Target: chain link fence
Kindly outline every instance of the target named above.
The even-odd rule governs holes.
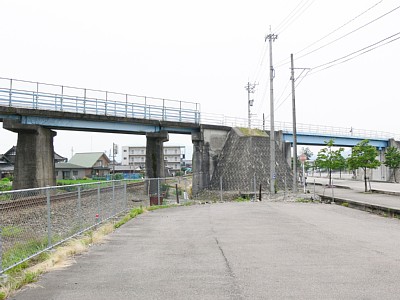
[[[77,235],[127,210],[140,205],[147,205],[148,200],[136,192],[143,189],[143,182],[119,181],[103,181],[105,182],[71,185],[3,192],[0,193],[0,274],[25,261],[57,245],[68,239]]]
[[[285,172],[280,172],[275,180],[276,180],[275,189],[276,193],[272,196],[270,192],[269,178],[260,177],[255,174],[251,176],[246,175],[239,178],[236,176],[221,176],[217,178],[212,178],[209,189],[200,189],[200,185],[204,185],[209,179],[205,178],[209,173],[198,172],[193,174],[193,189],[194,191],[192,197],[194,201],[209,201],[214,202],[218,201],[222,202],[242,199],[254,200],[291,200],[297,197],[293,192],[293,179],[292,175]]]
[[[191,183],[190,178],[180,177],[145,179],[138,181],[125,180],[115,181],[104,181],[93,183],[59,186],[42,188],[0,192],[0,275],[12,268],[38,255],[67,240],[93,228],[99,224],[135,207],[141,206],[171,204],[188,202]],[[151,189],[155,186],[155,192]]]

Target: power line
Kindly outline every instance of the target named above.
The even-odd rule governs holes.
[[[399,35],[400,35],[400,32],[397,33],[392,35],[388,37],[370,45],[365,47],[346,55],[323,64],[317,66],[311,69],[313,70],[321,68],[325,66],[332,65],[329,68],[342,63],[346,62],[359,56],[369,52],[383,46],[400,39],[400,37],[393,39],[395,37]],[[317,72],[320,72],[318,71],[314,71],[313,74]],[[358,52],[358,55],[354,56],[353,55],[357,54]],[[386,41],[388,41],[386,43],[382,43]],[[347,59],[345,60],[343,62],[343,59]],[[368,49],[371,48],[373,49]],[[354,57],[349,57],[352,56]],[[335,63],[338,62],[340,63]],[[323,68],[326,69],[328,68]]]
[[[382,2],[384,0],[381,0],[370,7],[366,10],[362,12],[355,17],[335,29],[321,38],[320,38],[316,41],[310,44],[304,48],[294,54],[298,54],[303,52],[316,44],[330,36],[354,21],[374,8]],[[305,54],[304,55],[299,57],[300,58],[312,53],[327,46],[340,39],[342,38],[333,41],[317,49]],[[277,67],[280,67],[289,63],[289,59],[283,59],[278,63]]]
[[[397,6],[397,7],[386,13],[376,18],[357,28],[338,38],[318,48],[304,54],[297,58],[298,59],[302,58],[319,50],[333,43],[342,39],[359,30],[377,21],[395,11],[400,8],[400,6]]]
[[[381,3],[382,3],[383,0],[378,1],[380,2],[375,3],[375,4],[352,19],[348,21],[344,24],[340,26],[326,35],[314,42],[309,45],[301,50],[295,53],[295,54],[299,54],[321,41],[338,31],[349,24],[357,19]]]
[[[314,0],[312,0],[312,2],[300,12],[295,16],[294,14],[292,21],[291,19],[290,23],[286,24],[278,33],[278,34],[282,34],[282,32],[283,32],[301,16],[309,7],[313,4]],[[308,1],[301,7],[302,8],[306,5]]]
[[[287,100],[291,95],[291,93],[289,93],[281,103],[276,107],[275,111],[277,111]],[[295,87],[297,88],[304,79],[308,74],[311,70],[312,69],[307,69],[307,73],[302,77],[301,76],[301,80],[297,83]]]
[[[284,19],[279,23],[275,29],[276,32],[280,31],[281,33],[284,29],[280,30],[283,26],[283,29],[286,25],[286,27],[290,25],[294,20],[291,21],[291,19],[295,18],[296,14],[311,0],[302,0]],[[304,2],[306,3],[303,3]]]

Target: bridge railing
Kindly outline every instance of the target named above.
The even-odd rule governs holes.
[[[199,124],[200,118],[200,103],[150,97],[96,90],[57,85],[13,79],[3,78],[0,77],[0,106],[6,106],[33,109],[58,111],[99,115],[134,118],[159,120],[166,121],[183,122]]]
[[[340,127],[320,125],[297,123],[296,128],[296,132],[300,134],[317,135],[328,135],[339,137],[349,137],[369,139],[388,139],[393,138],[400,141],[400,135],[388,132],[358,129],[350,127]],[[242,118],[228,117],[221,114],[216,114],[202,113],[200,122],[203,124],[219,125],[233,127],[248,127],[248,118]],[[293,123],[289,122],[283,122],[275,121],[274,126],[275,131],[282,131],[285,133],[293,133]],[[258,119],[251,119],[251,128],[254,128],[262,130],[270,130],[270,124],[269,120],[265,121]]]

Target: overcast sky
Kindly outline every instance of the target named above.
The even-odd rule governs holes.
[[[247,92],[244,87],[248,81],[258,83],[254,97],[253,118],[269,117],[269,54],[265,36],[271,32],[279,35],[273,45],[275,108],[275,121],[291,123],[292,117],[289,55],[294,52],[295,68],[312,68],[296,81],[297,123],[313,124],[400,133],[397,127],[399,110],[398,98],[400,40],[393,40],[400,37],[400,2],[393,0],[357,0],[349,1],[293,0],[279,1],[257,0],[213,0],[193,1],[189,0],[105,1],[40,1],[0,0],[0,77],[12,78],[196,102],[200,103],[202,113],[215,113],[247,119]],[[55,141],[55,152],[70,158],[71,153],[110,150],[113,142],[121,145],[145,145],[144,136],[133,136],[59,131]],[[0,154],[16,144],[16,134],[0,129]],[[187,148],[187,154],[191,155],[190,136],[170,136],[170,145],[184,144]],[[332,68],[319,67],[334,60]],[[365,48],[375,44],[376,49]],[[296,69],[296,78],[302,70]]]

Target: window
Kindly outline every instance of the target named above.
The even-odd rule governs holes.
[[[175,154],[179,153],[178,152],[177,148],[176,150],[175,148]]]
[[[78,171],[77,170],[73,170],[73,176],[77,176],[78,175]]]
[[[141,153],[142,154],[144,154],[144,150],[142,148]]]
[[[144,161],[144,157],[141,157],[141,161]]]
[[[125,150],[124,148],[123,152],[127,152],[126,148]]]

